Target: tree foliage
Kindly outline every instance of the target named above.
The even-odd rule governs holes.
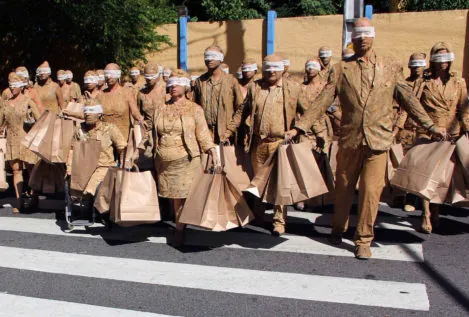
[[[53,67],[90,68],[94,67],[99,68],[110,62],[116,62],[125,68],[129,66],[136,61],[145,60],[145,54],[149,51],[157,50],[162,43],[168,43],[170,39],[155,32],[155,27],[162,24],[172,22],[178,18],[173,4],[165,0],[104,0],[100,1],[86,0],[46,0],[42,1],[16,0],[0,4],[0,38],[2,42],[2,49],[0,55],[4,72],[9,70],[18,65],[27,65],[31,70],[44,60],[49,60],[54,63]]]
[[[235,20],[259,18],[263,17],[269,8],[269,5],[262,0],[202,0],[202,6],[205,10],[205,14],[209,17],[209,20],[219,21],[228,20]]]

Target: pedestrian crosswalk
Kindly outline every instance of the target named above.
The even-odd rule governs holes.
[[[117,228],[109,233],[99,224],[85,230],[64,231],[61,221],[33,216],[12,216],[2,212],[0,219],[0,316],[220,316],[217,304],[230,299],[234,308],[225,316],[304,316],[300,308],[322,303],[322,305],[350,305],[356,310],[360,308],[383,312],[427,311],[431,308],[426,284],[417,280],[362,277],[346,273],[353,257],[353,243],[347,239],[341,248],[329,245],[325,237],[290,234],[277,238],[257,229],[219,233],[192,229],[187,231],[186,239],[189,246],[207,248],[202,250],[177,251],[166,245],[170,230],[164,226],[145,226],[134,228]],[[134,305],[129,310],[126,303],[109,301],[101,305],[85,299],[97,292],[106,298],[102,290],[122,285],[122,292],[135,292],[140,288],[159,290],[147,296],[180,296],[188,302],[194,295],[201,302],[186,306],[164,307],[160,304]],[[374,260],[365,263],[392,267],[405,267],[404,263],[421,263],[424,257],[421,243],[386,243],[377,241],[372,247]],[[295,263],[284,265],[264,265],[262,258],[276,258],[280,263],[289,261],[294,256],[318,257],[339,269],[325,272],[305,269],[295,270]],[[77,297],[48,294],[47,289],[70,280],[81,280],[90,293]],[[283,301],[295,308],[287,313],[278,310],[273,313],[252,312],[247,299],[270,302]],[[412,220],[389,217],[381,218],[378,226],[385,229],[412,233]],[[313,223],[326,226],[329,215],[297,212],[290,212],[291,223]],[[45,292],[44,296],[36,296],[37,292],[21,291],[7,283],[1,283],[10,274],[21,280],[17,284],[36,282]],[[191,252],[207,252],[206,259],[202,256],[196,261]],[[249,254],[255,254],[257,259],[242,259]],[[192,310],[199,305],[204,306],[200,313]],[[138,300],[127,296],[126,301]],[[151,255],[138,256],[139,252]],[[183,253],[174,257],[174,252]]]
[[[14,316],[19,317],[28,317],[32,316],[37,317],[66,316],[82,317],[99,316],[128,317],[171,317],[168,315],[157,314],[135,311],[83,304],[29,297],[6,294],[0,294],[0,316],[10,317]]]

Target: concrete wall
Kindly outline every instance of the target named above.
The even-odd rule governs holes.
[[[408,13],[376,14],[373,17],[377,35],[374,46],[378,53],[394,57],[406,65],[410,54],[414,52],[425,52],[429,54],[430,48],[438,41],[445,41],[451,44],[454,50],[456,59],[452,68],[469,80],[469,53],[464,61],[464,52],[469,52],[469,35],[468,16],[469,10],[457,10],[455,11],[443,11]],[[233,74],[245,56],[253,57],[260,63],[265,53],[265,30],[266,24],[264,20],[246,20],[242,21],[214,22],[197,22],[188,24],[188,63],[190,72],[204,72],[203,50],[208,46],[215,43],[222,47],[225,52],[225,59]],[[276,19],[276,52],[288,56],[292,63],[291,69],[295,72],[302,73],[306,59],[317,54],[317,49],[322,45],[327,45],[332,48],[335,60],[339,60],[341,52],[342,15],[331,16],[301,17]],[[149,59],[170,67],[177,67],[177,25],[173,24],[160,27],[157,32],[169,35],[175,45],[171,47],[167,47],[156,53],[147,55]]]

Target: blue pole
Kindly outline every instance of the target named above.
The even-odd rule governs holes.
[[[366,17],[371,20],[372,20],[373,10],[373,6],[371,5],[366,5],[365,10],[365,17]]]
[[[188,52],[187,45],[188,44],[187,37],[187,25],[188,17],[186,16],[183,16],[179,17],[179,66],[182,70],[187,71],[188,67],[187,63],[188,55],[187,57]]]
[[[275,19],[277,18],[277,14],[276,11],[270,10],[269,10],[267,14],[267,42],[266,49],[267,55],[273,54],[275,51]]]

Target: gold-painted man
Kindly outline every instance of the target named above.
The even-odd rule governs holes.
[[[251,157],[254,173],[257,173],[271,155],[275,153],[285,138],[285,132],[293,128],[296,115],[302,107],[300,99],[301,90],[299,86],[283,77],[284,69],[283,59],[279,56],[274,54],[264,58],[263,65],[263,77],[250,87],[243,107],[238,110],[229,126],[224,139],[228,139],[234,133],[240,124],[244,114],[247,118],[247,126],[249,127],[247,144],[245,148],[246,152],[251,151]],[[273,235],[279,236],[285,233],[287,211],[286,206],[274,206]],[[259,199],[254,210],[256,217],[262,219],[265,207]]]
[[[342,121],[337,158],[336,185],[336,192],[330,242],[339,245],[342,241],[342,234],[348,229],[348,221],[357,182],[360,177],[358,212],[358,222],[353,240],[356,246],[355,256],[360,259],[366,259],[371,257],[370,245],[374,237],[374,224],[376,219],[381,194],[385,184],[385,176],[387,161],[387,153],[393,141],[393,98],[397,101],[420,125],[432,133],[444,137],[445,129],[436,128],[416,97],[403,81],[402,66],[388,58],[377,55],[372,48],[375,32],[370,19],[360,18],[355,21],[352,37],[356,55],[349,60],[335,64],[332,69],[326,86],[315,102],[314,106],[309,108],[293,129],[287,133],[288,137],[294,137],[301,131],[309,131],[313,123],[317,121],[331,104],[337,95],[342,108]]]
[[[222,49],[215,45],[207,48],[204,53],[205,64],[207,68],[207,72],[200,76],[195,82],[193,89],[193,98],[196,103],[202,106],[205,114],[206,120],[210,130],[212,131],[215,143],[218,144],[225,134],[227,130],[227,126],[232,119],[234,114],[241,106],[243,102],[243,97],[237,80],[231,75],[224,72],[221,68],[224,58]]]

